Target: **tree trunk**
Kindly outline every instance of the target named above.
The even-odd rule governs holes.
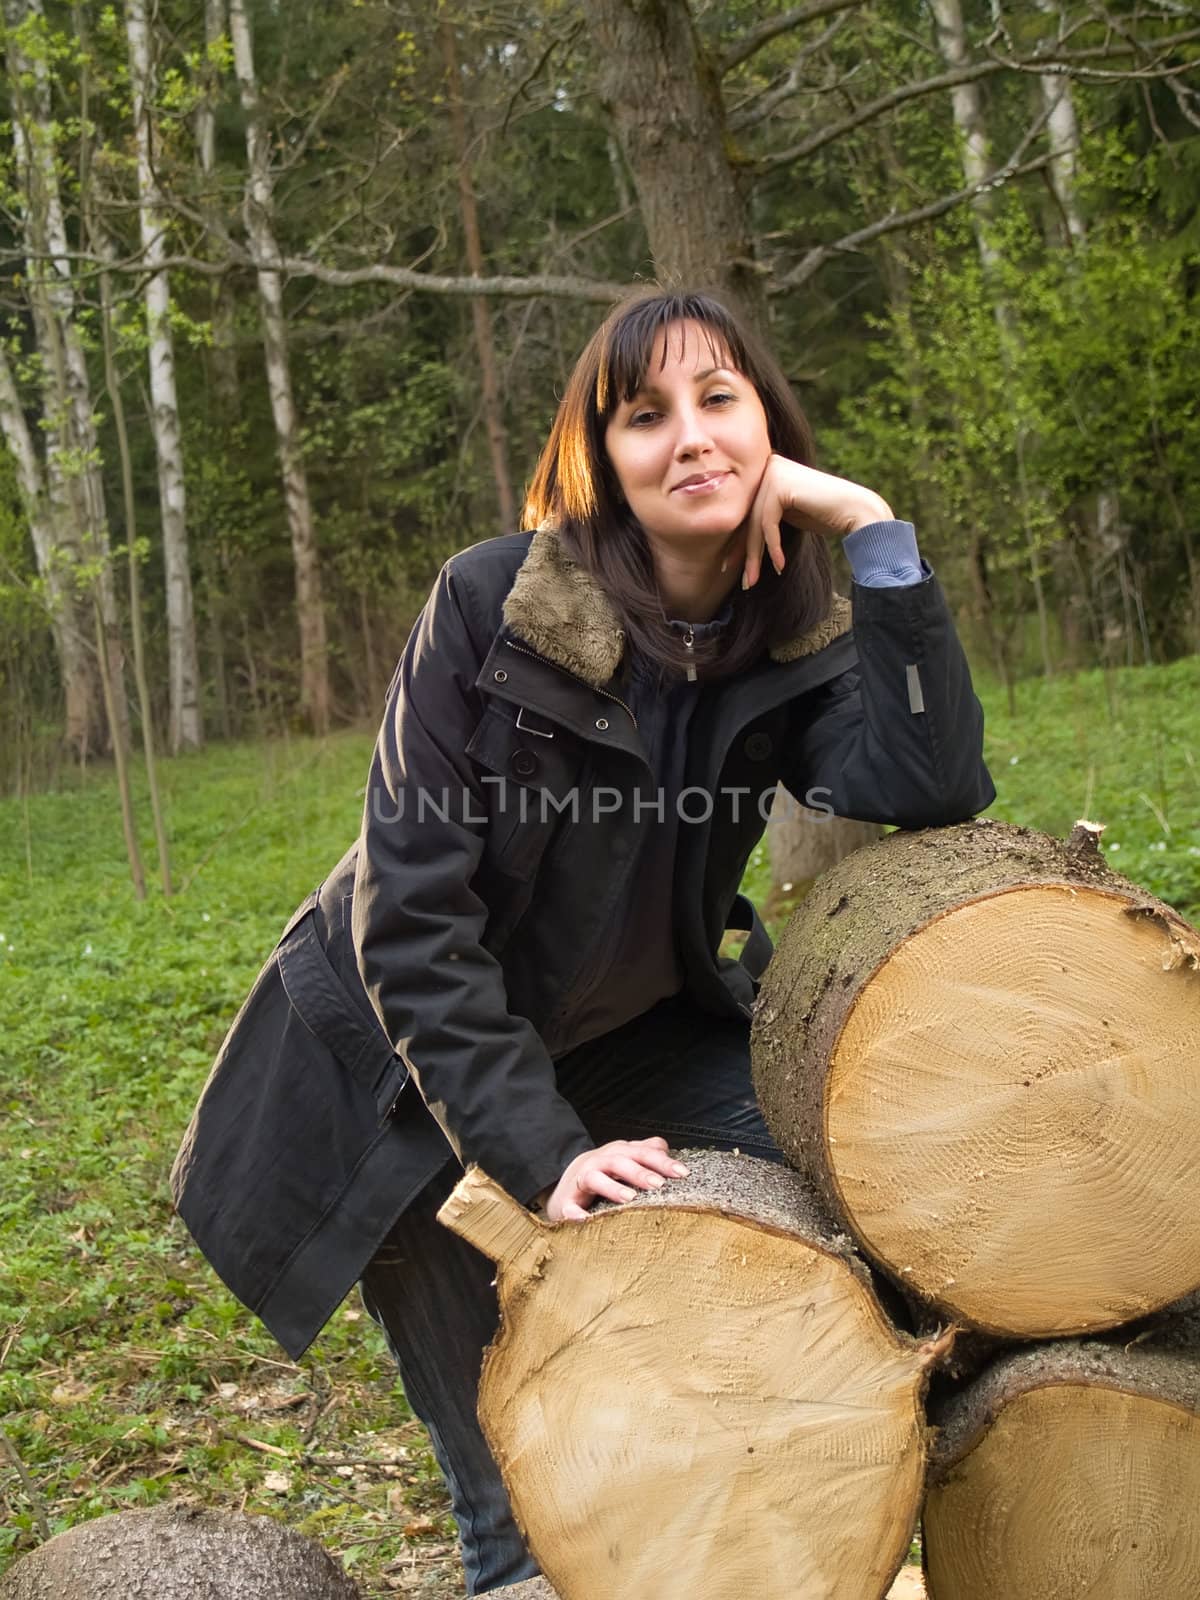
[[[152,63],[146,0],[124,0],[137,154],[140,235],[147,274],[144,287],[148,342],[152,430],[156,448],[165,581],[169,670],[169,747],[174,754],[203,744],[199,674],[187,529],[184,466],[170,311],[169,280],[162,263],[166,256],[166,223],[155,168],[155,73]]]
[[[172,892],[170,854],[158,780],[156,746],[149,681],[146,668],[140,575],[141,554],[138,547],[132,458],[114,345],[114,321],[110,274],[102,269],[99,275],[106,392],[111,406],[121,471],[129,593],[130,625],[134,658],[134,670],[141,723],[143,755],[157,849],[162,893],[169,896]],[[91,236],[99,254],[111,253],[110,241],[100,241],[98,227]]]
[[[204,0],[204,21],[206,58],[203,78],[205,91],[196,109],[196,142],[203,183],[201,201],[206,217],[213,223],[221,220],[216,171],[215,107],[219,94],[219,76],[216,65],[216,53],[226,32],[226,0]],[[240,412],[240,391],[235,333],[235,303],[228,273],[221,273],[210,284],[210,311],[212,330],[211,360],[213,386],[222,420],[227,423],[237,420]],[[214,254],[220,248],[215,243],[211,248]]]
[[[928,1369],[944,1353],[945,1343],[918,1344],[890,1327],[861,1264],[817,1212],[801,1180],[777,1166],[735,1154],[693,1150],[683,1155],[691,1176],[578,1224],[544,1226],[474,1168],[445,1203],[440,1219],[496,1262],[503,1328],[484,1361],[478,1413],[530,1547],[554,1589],[574,1600],[609,1600],[616,1594],[711,1600],[876,1600],[886,1594],[908,1548],[923,1481],[922,1401]]]
[[[1200,996],[1200,936],[1169,908],[1106,868],[1091,824],[1078,824],[1067,843],[1004,824],[983,822],[889,836],[828,872],[792,919],[764,982],[753,1030],[754,1077],[759,1099],[776,1140],[879,1266],[954,1320],[999,1334],[1033,1339],[1110,1327],[1172,1302],[1200,1284],[1200,1230],[1183,1200],[1200,1159],[1200,1106],[1192,1083]]]
[[[729,158],[730,142],[718,75],[705,54],[686,0],[593,0],[586,10],[596,50],[598,94],[609,115],[633,179],[656,273],[662,282],[718,292],[737,302],[758,324],[765,322],[766,301],[761,278],[756,269],[748,206]]]
[[[126,1512],[83,1523],[63,1532],[15,1564],[0,1582],[0,1600],[131,1600],[135,1596],[153,1596],[155,1600],[273,1600],[358,1600],[360,1591],[343,1570],[319,1545],[272,1519],[171,1504],[148,1511]]]
[[[63,570],[62,541],[49,500],[42,467],[27,421],[5,347],[0,343],[0,429],[15,463],[17,483],[32,539],[37,570],[45,586],[49,623],[59,664],[64,698],[67,742],[77,754],[89,749],[102,701],[94,654],[89,654],[81,625],[80,604],[69,569]]]
[[[85,351],[75,322],[76,296],[68,237],[59,186],[43,0],[4,0],[12,110],[12,136],[16,158],[23,238],[28,255],[28,293],[43,370],[44,419],[49,437],[61,441],[47,450],[47,484],[58,548],[68,569],[84,561],[94,568],[116,722],[110,736],[128,745],[129,730],[118,612],[112,576],[101,464]],[[103,697],[97,668],[90,712],[89,740],[102,749],[104,740],[98,713]],[[80,637],[91,631],[87,604],[77,599]]]
[[[992,171],[991,150],[985,120],[981,85],[974,80],[953,85],[951,95],[954,123],[959,136],[961,164],[966,187],[983,183]],[[934,18],[939,49],[946,67],[952,71],[967,67],[970,58],[960,0],[929,0]],[[993,210],[992,196],[984,191],[973,200],[977,246],[984,269],[990,273],[1000,266],[1001,257],[988,235],[985,223]]]
[[[827,815],[802,806],[781,786],[776,792],[768,822],[767,837],[772,883],[778,888],[798,896],[806,894],[817,877],[855,850],[878,839],[884,830],[878,825]]]
[[[1039,78],[1042,100],[1048,115],[1048,125],[1051,147],[1055,153],[1049,168],[1050,182],[1059,210],[1067,242],[1075,247],[1086,243],[1087,228],[1078,200],[1076,176],[1079,135],[1071,77],[1063,74],[1042,74]],[[1038,9],[1052,20],[1060,14],[1054,0],[1034,0]]]
[[[476,347],[479,361],[481,393],[502,529],[513,532],[517,527],[517,513],[508,466],[508,451],[489,303],[483,296],[473,298],[471,304]],[[447,92],[457,161],[460,201],[468,266],[471,273],[481,277],[485,269],[475,196],[471,179],[470,156],[453,19],[445,13],[441,21],[441,42],[447,82]]]
[[[230,0],[229,17],[236,71],[245,119],[248,171],[245,210],[247,232],[255,262],[260,300],[266,369],[275,426],[294,565],[301,662],[301,708],[313,731],[321,736],[329,730],[330,694],[326,623],[323,606],[321,570],[291,382],[278,246],[275,234],[273,189],[268,136],[255,73],[251,34],[245,0]]]
[[[956,84],[951,92],[954,120],[960,139],[960,157],[966,186],[983,183],[992,169],[991,151],[986,126],[981,85],[975,81]],[[991,283],[994,313],[1000,335],[1002,353],[1008,369],[1015,369],[1019,359],[1018,336],[1015,319],[999,276],[1003,258],[987,227],[993,210],[993,196],[985,191],[974,199],[974,231],[985,280]],[[1025,470],[1024,424],[1015,423],[1014,450],[1017,459],[1019,499],[1025,533],[1031,584],[1035,598],[1044,676],[1053,677],[1053,661],[1050,649],[1048,615],[1037,537],[1030,516],[1030,492]],[[948,70],[964,68],[970,60],[960,0],[929,0],[935,20],[939,48]]]
[[[1089,1600],[1193,1600],[1200,1563],[1200,1527],[1193,1511],[1200,1495],[1200,1357],[1195,1353],[1067,1341],[1006,1356],[946,1408],[924,1516],[923,1557],[930,1600],[976,1600],[982,1596],[1087,1596]]]

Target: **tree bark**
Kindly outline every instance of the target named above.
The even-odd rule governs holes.
[[[1200,1359],[1195,1352],[1065,1341],[1007,1355],[945,1408],[924,1516],[923,1557],[929,1600],[978,1600],[979,1595],[1086,1595],[1092,1600],[1125,1600],[1135,1595],[1164,1600],[1191,1600],[1200,1563],[1200,1530],[1193,1512],[1200,1492]]]
[[[616,1594],[768,1600],[877,1600],[886,1593],[906,1554],[920,1496],[924,1437],[921,1404],[929,1368],[945,1354],[946,1342],[917,1343],[891,1328],[847,1242],[823,1219],[797,1176],[773,1164],[726,1152],[684,1151],[690,1176],[577,1224],[543,1225],[474,1168],[443,1207],[441,1220],[497,1262],[503,1328],[484,1361],[478,1412],[528,1542],[553,1589],[576,1600],[609,1600]]]
[[[203,742],[199,671],[187,529],[185,480],[168,276],[161,264],[166,255],[166,219],[156,173],[155,73],[152,58],[146,0],[124,0],[137,156],[140,237],[147,274],[144,287],[151,398],[151,424],[156,448],[165,582],[169,673],[169,745],[172,753],[199,748]]]
[[[106,649],[116,723],[110,730],[112,739],[128,744],[129,732],[119,620],[112,575],[100,456],[85,351],[75,322],[76,298],[69,241],[58,181],[56,139],[48,63],[48,42],[43,0],[3,0],[8,33],[9,78],[12,97],[12,132],[20,194],[22,233],[28,256],[28,292],[38,346],[42,358],[44,419],[49,437],[60,441],[47,451],[46,476],[58,547],[66,568],[86,562],[94,570],[103,628],[101,648]],[[104,737],[98,714],[104,696],[96,669],[88,741],[102,749]],[[80,637],[90,631],[89,606],[77,599]]]
[[[112,294],[109,273],[99,273],[106,391],[112,411],[121,471],[129,592],[130,628],[133,647],[135,680],[142,728],[142,744],[163,895],[172,894],[170,854],[158,780],[156,745],[149,680],[146,668],[140,573],[141,553],[138,546],[132,458],[114,346]]]
[[[592,0],[587,12],[596,52],[598,93],[609,115],[633,179],[656,273],[664,283],[718,292],[738,303],[756,323],[765,321],[765,292],[755,261],[748,206],[729,158],[730,140],[716,67],[703,50],[686,0]]]
[[[360,1591],[343,1570],[319,1545],[272,1519],[174,1505],[107,1516],[69,1528],[15,1564],[0,1582],[0,1600],[130,1600],[136,1596],[153,1596],[155,1600],[358,1600]]]
[[[93,740],[102,701],[94,654],[89,654],[81,625],[81,610],[71,574],[72,562],[64,567],[64,531],[56,523],[42,467],[5,348],[0,343],[0,427],[15,464],[18,489],[31,533],[37,570],[46,588],[48,618],[62,678],[67,743],[77,754],[86,751]]]
[[[321,736],[329,730],[331,710],[326,622],[324,613],[321,568],[291,382],[279,252],[275,233],[273,188],[268,135],[255,72],[251,32],[245,0],[230,0],[229,19],[240,97],[246,121],[247,175],[245,222],[256,267],[268,384],[277,439],[294,565],[301,662],[301,709],[313,731]]]
[[[1200,1281],[1200,1232],[1182,1199],[1200,1158],[1200,1109],[1190,1085],[1200,999],[1200,936],[1167,906],[1106,868],[1090,825],[1079,824],[1067,843],[1001,823],[984,822],[891,836],[858,852],[823,877],[792,919],[763,984],[752,1035],[755,1086],[774,1138],[877,1265],[948,1317],[988,1332],[1031,1339],[1112,1327],[1176,1300]]]

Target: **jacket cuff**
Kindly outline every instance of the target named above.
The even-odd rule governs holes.
[[[917,547],[914,525],[908,521],[891,520],[867,524],[855,530],[843,539],[843,548],[851,566],[855,582],[862,587],[873,588],[906,586],[922,582],[931,571],[922,560]]]

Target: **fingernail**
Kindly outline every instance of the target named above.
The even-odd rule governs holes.
[[[722,560],[720,567],[720,573],[724,574],[726,572],[728,565],[728,557]]]
[[[685,1177],[690,1175],[690,1168],[679,1164],[676,1164],[674,1168],[674,1175],[678,1177]]]
[[[750,581],[748,571],[743,573],[741,588],[745,591],[750,588]]]
[[[665,1180],[661,1174],[652,1174],[650,1180],[652,1187],[660,1187],[664,1185]]]

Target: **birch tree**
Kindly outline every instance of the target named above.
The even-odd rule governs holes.
[[[156,451],[165,582],[169,673],[169,747],[173,753],[199,747],[203,741],[199,675],[186,514],[186,494],[168,275],[164,267],[167,225],[156,172],[155,71],[150,40],[146,0],[126,0],[125,15],[137,156],[138,209],[141,243],[146,272],[143,292],[147,327],[152,429]]]
[[[321,568],[291,379],[283,298],[282,264],[275,229],[274,198],[268,132],[255,70],[251,30],[245,0],[229,0],[229,18],[236,74],[246,127],[247,175],[244,218],[257,278],[267,374],[292,550],[301,659],[301,708],[314,732],[324,735],[330,724],[330,694],[326,625],[323,604]]]
[[[86,566],[94,575],[106,671],[112,686],[112,741],[128,744],[128,721],[118,615],[113,586],[100,457],[86,356],[76,319],[77,305],[72,259],[58,177],[56,139],[47,54],[47,32],[42,0],[3,0],[22,242],[27,264],[27,291],[40,360],[44,427],[49,441],[45,467],[54,561],[66,574]],[[68,715],[71,742],[81,752],[103,745],[103,677],[98,660],[88,675],[83,672],[84,655],[64,664],[64,687],[72,702]],[[69,629],[82,642],[91,632],[80,597],[76,595]]]
[[[73,573],[77,564],[56,521],[38,448],[28,422],[8,351],[0,344],[0,429],[15,465],[17,483],[34,550],[36,566],[45,591],[48,619],[61,674],[65,706],[65,731],[68,744],[79,752],[87,749],[100,703],[100,689],[94,652],[89,652],[83,628],[84,614],[75,590]]]
[[[993,170],[980,81],[962,76],[971,62],[960,0],[929,0],[937,28],[938,43],[949,77],[959,77],[950,91],[964,180],[978,191],[974,206],[974,231],[984,275],[991,286],[994,312],[999,331],[1002,357],[1011,369],[1020,359],[1017,331],[1000,276],[1002,257],[988,224],[992,213],[991,196],[986,187]],[[1013,424],[1013,445],[1017,466],[1017,494],[1025,535],[1031,584],[1035,599],[1044,674],[1054,676],[1049,634],[1049,614],[1041,568],[1041,556],[1026,467],[1025,424],[1018,415]],[[978,533],[972,555],[979,564]],[[976,590],[986,588],[977,575]]]

